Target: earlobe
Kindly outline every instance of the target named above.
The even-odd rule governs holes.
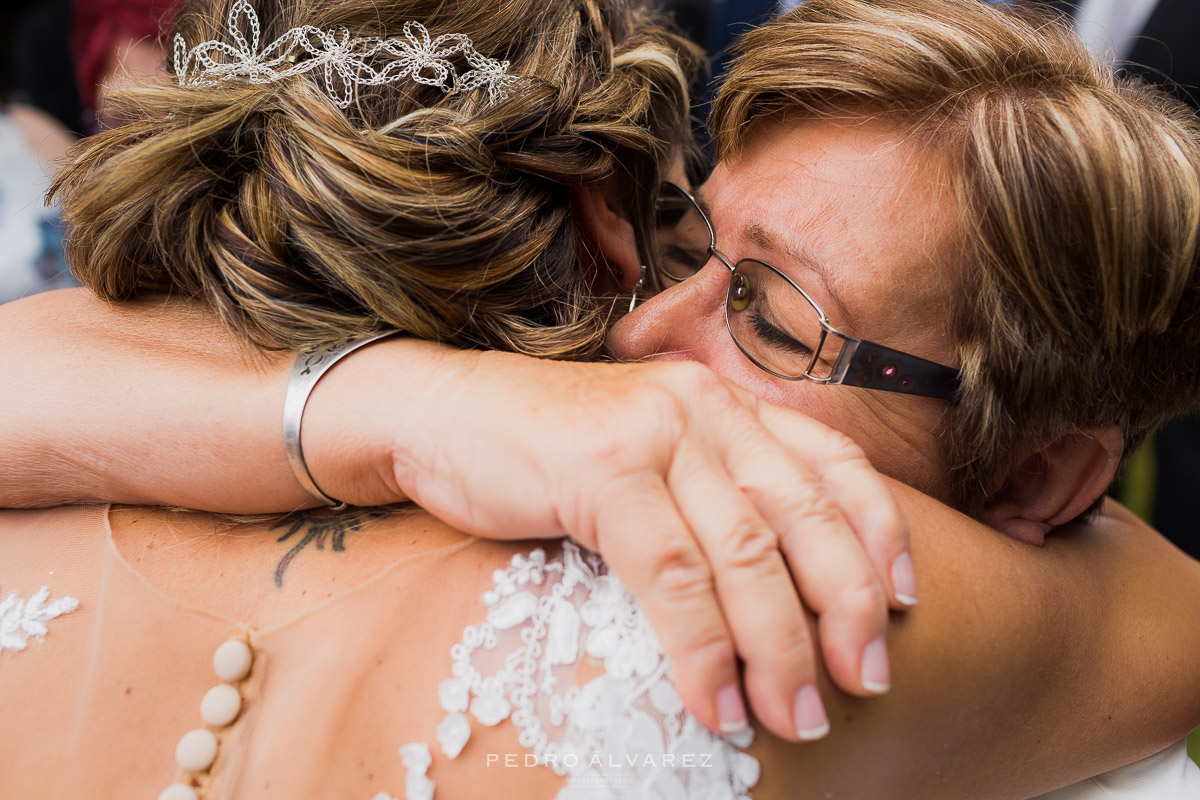
[[[1051,529],[1071,521],[1087,510],[1106,491],[1114,476],[1123,451],[1123,437],[1116,425],[1103,428],[1092,428],[1065,434],[1029,453],[1011,470],[1000,489],[989,498],[982,520],[993,528],[1022,541],[1038,544]]]
[[[597,252],[600,270],[610,270],[618,276],[621,287],[625,290],[631,289],[638,280],[641,268],[633,225],[628,218],[623,204],[610,184],[584,186],[576,190],[573,199],[573,211]]]

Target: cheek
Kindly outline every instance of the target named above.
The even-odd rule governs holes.
[[[848,435],[858,444],[878,471],[940,499],[945,499],[947,486],[945,463],[939,441],[933,432],[937,423],[937,415],[924,409],[907,409],[904,403],[911,403],[913,398],[881,396],[840,386],[824,386],[809,382],[792,383],[768,379],[763,386],[746,386],[771,402],[797,410],[830,427]]]
[[[860,445],[876,467],[880,468],[876,450],[884,449],[876,446],[887,441],[886,430],[874,409],[841,387],[821,385],[805,381],[774,387],[773,397],[767,397],[773,402],[799,411],[829,427],[848,435]]]
[[[763,399],[775,404],[798,411],[829,427],[847,434],[859,444],[878,469],[876,450],[882,452],[883,448],[875,445],[888,441],[887,431],[876,411],[856,397],[857,393],[846,392],[842,387],[825,386],[808,381],[785,381],[771,377],[752,365],[747,364],[748,369],[726,370],[720,372]]]

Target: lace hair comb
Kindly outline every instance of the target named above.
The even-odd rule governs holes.
[[[510,63],[481,55],[465,34],[445,34],[432,39],[424,24],[409,20],[402,27],[403,38],[352,37],[347,29],[323,30],[309,25],[292,28],[260,50],[261,29],[258,16],[248,0],[237,0],[230,9],[227,28],[233,43],[210,40],[190,48],[179,33],[174,37],[174,67],[181,86],[212,86],[228,80],[246,80],[257,85],[271,83],[316,70],[322,70],[327,93],[341,109],[350,106],[356,86],[375,86],[407,79],[451,93],[486,88],[490,102],[503,99],[520,78],[508,74]],[[472,68],[459,74],[450,58],[459,54]],[[249,41],[242,32],[242,21],[250,29]]]

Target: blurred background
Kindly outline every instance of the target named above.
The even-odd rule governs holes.
[[[0,302],[6,302],[34,292],[74,285],[66,260],[58,209],[43,202],[45,192],[67,150],[78,137],[96,132],[104,117],[95,110],[100,107],[105,87],[159,70],[164,59],[156,37],[170,0],[9,0],[0,11],[0,34],[6,38],[0,50]]]

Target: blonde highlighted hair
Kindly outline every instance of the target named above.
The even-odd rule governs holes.
[[[1200,128],[1191,110],[1144,84],[1114,77],[1107,65],[1091,57],[1064,23],[1030,8],[990,6],[977,0],[806,0],[797,10],[746,35],[714,105],[713,124],[722,158],[735,157],[761,115],[785,114],[827,117],[866,112],[894,121],[927,147],[949,155],[954,173],[949,176],[960,212],[960,247],[944,256],[953,263],[958,285],[952,328],[964,380],[944,418],[942,432],[953,473],[956,504],[973,512],[1031,446],[1087,426],[1120,426],[1128,455],[1155,426],[1196,406],[1200,395],[1200,273],[1196,261],[1200,227]]]
[[[73,268],[86,286],[103,298],[118,300],[158,291],[204,300],[231,328],[260,346],[292,348],[363,335],[387,326],[459,346],[496,348],[540,356],[579,358],[595,355],[603,341],[606,313],[580,266],[581,237],[568,208],[572,189],[612,181],[631,205],[634,219],[647,219],[654,189],[670,161],[689,140],[687,87],[700,61],[694,46],[670,31],[643,0],[455,0],[399,0],[382,4],[371,0],[256,2],[264,43],[299,25],[348,30],[355,36],[399,36],[406,20],[420,21],[433,34],[466,34],[481,54],[511,62],[509,73],[521,77],[506,99],[489,102],[486,89],[450,93],[412,81],[359,88],[348,110],[340,110],[326,92],[320,70],[262,86],[232,80],[215,86],[182,87],[169,77],[110,94],[106,115],[121,124],[82,143],[51,189],[63,201]],[[229,38],[225,23],[234,0],[201,0],[175,14],[175,30],[189,43]]]

